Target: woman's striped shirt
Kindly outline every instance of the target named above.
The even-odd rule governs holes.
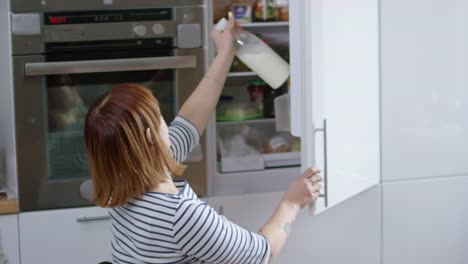
[[[270,254],[270,244],[266,238],[258,234],[250,232],[219,215],[207,204],[199,200],[197,196],[186,181],[174,181],[175,185],[179,188],[179,194],[168,194],[156,192],[148,192],[140,199],[133,198],[124,206],[111,209],[110,214],[112,218],[112,254],[114,263],[215,263],[268,263]],[[171,148],[175,158],[180,162],[184,160],[192,149],[198,144],[199,134],[193,124],[178,116],[169,127],[169,133]]]

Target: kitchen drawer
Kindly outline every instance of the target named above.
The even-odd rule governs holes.
[[[98,263],[111,260],[111,223],[107,209],[92,207],[74,209],[52,210],[36,212],[21,213],[19,217],[20,235],[21,264],[46,263]]]

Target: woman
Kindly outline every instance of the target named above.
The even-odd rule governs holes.
[[[293,182],[271,218],[256,235],[232,223],[199,200],[186,181],[173,181],[172,176],[181,174],[186,167],[180,164],[195,145],[213,113],[235,53],[234,42],[235,23],[230,15],[229,26],[221,33],[213,30],[212,37],[218,50],[218,54],[201,82],[182,107],[177,117],[168,128],[162,117],[156,100],[149,90],[139,85],[127,84],[116,87],[97,101],[88,112],[85,125],[85,140],[94,186],[94,202],[103,207],[109,207],[112,220],[112,254],[115,263],[267,263],[271,257],[277,255],[286,240],[290,226],[300,209],[317,198],[321,187],[319,172],[315,169],[309,169]]]

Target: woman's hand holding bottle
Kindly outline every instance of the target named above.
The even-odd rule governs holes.
[[[212,116],[222,91],[234,57],[236,53],[235,36],[237,28],[235,21],[231,13],[229,15],[229,21],[225,23],[226,28],[222,31],[214,29],[211,33],[211,36],[215,44],[217,51],[217,55],[206,72],[204,77],[190,97],[186,101],[179,112],[179,115],[190,121],[197,129],[201,136]]]
[[[215,28],[212,29],[211,35],[216,47],[217,53],[223,55],[227,55],[233,58],[236,52],[236,39],[235,35],[237,29],[238,31],[238,26],[236,25],[235,20],[232,14],[233,13],[229,13],[229,20],[226,28],[220,31]]]

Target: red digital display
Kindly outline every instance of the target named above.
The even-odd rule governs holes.
[[[50,24],[63,24],[67,23],[67,17],[49,17],[49,20]]]

